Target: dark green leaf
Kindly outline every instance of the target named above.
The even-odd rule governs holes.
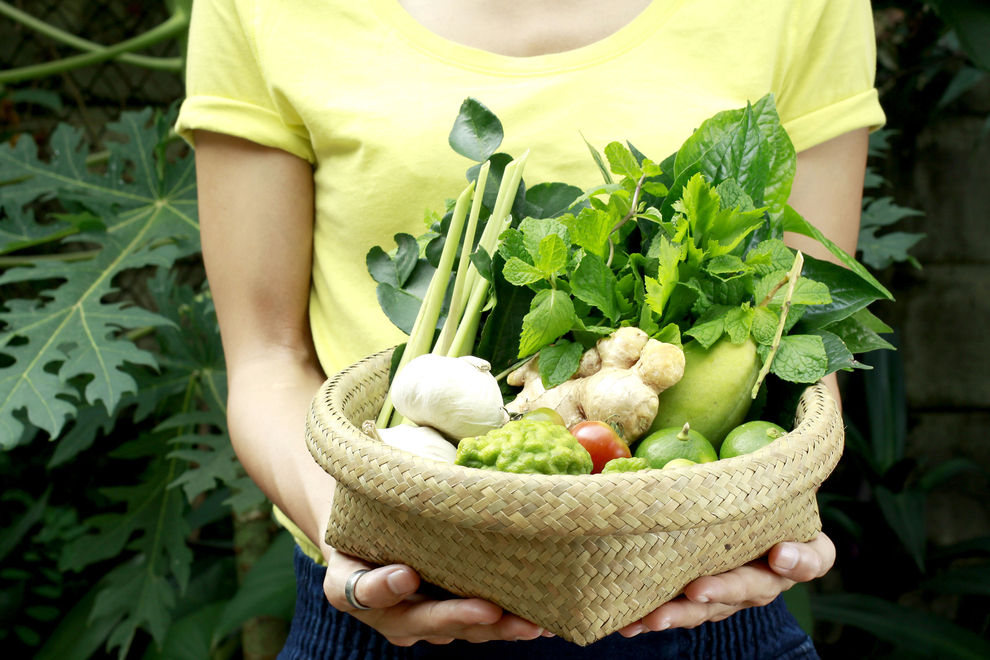
[[[900,540],[908,554],[914,559],[919,571],[925,572],[926,553],[925,516],[925,503],[926,497],[923,491],[913,489],[895,493],[879,485],[874,491],[877,503],[881,510],[885,520]]]
[[[115,624],[113,620],[90,621],[90,613],[98,591],[100,587],[94,587],[81,600],[73,605],[63,616],[59,625],[34,657],[35,660],[88,660],[102,647]]]
[[[212,647],[213,633],[228,602],[219,601],[204,606],[177,620],[170,626],[160,648],[152,645],[142,660],[186,660],[194,658],[212,658]]]
[[[930,492],[960,475],[969,472],[980,474],[982,470],[980,465],[971,459],[963,458],[954,458],[943,461],[933,468],[926,471],[919,480],[918,487],[925,492]]]
[[[828,282],[828,292],[832,301],[826,304],[808,307],[802,320],[806,327],[824,327],[849,317],[882,297],[881,293],[869,283],[850,270],[836,264],[806,256],[802,273],[804,277],[821,282]]]
[[[582,135],[586,145],[592,158],[596,164],[606,184],[612,184],[613,180],[610,172],[600,152]]]
[[[449,135],[448,141],[454,151],[474,161],[483,162],[495,153],[503,140],[503,129],[500,121],[487,107],[474,98],[467,98],[462,104],[460,110]]]
[[[985,71],[990,71],[990,15],[983,0],[932,0],[943,20],[955,31],[966,53],[976,65]]]
[[[31,528],[42,519],[53,487],[49,486],[41,496],[31,504],[27,510],[12,524],[0,532],[0,562],[20,543]]]
[[[0,320],[8,329],[0,338],[3,353],[14,360],[0,370],[0,444],[21,436],[21,424],[14,412],[26,411],[29,422],[56,437],[76,410],[69,401],[81,396],[73,382],[80,377],[88,380],[81,394],[88,404],[101,403],[109,413],[124,396],[137,390],[136,380],[123,369],[128,365],[156,366],[156,357],[121,335],[120,329],[163,327],[168,321],[150,311],[116,302],[118,275],[131,269],[169,267],[176,258],[193,253],[199,244],[192,157],[184,156],[166,164],[155,161],[160,146],[168,137],[168,125],[152,121],[151,110],[127,114],[109,127],[112,133],[127,136],[127,143],[109,143],[110,158],[104,174],[91,173],[86,165],[82,131],[60,126],[52,136],[49,148],[54,155],[49,162],[42,161],[30,136],[24,135],[14,145],[0,145],[0,180],[18,180],[4,187],[5,208],[20,207],[37,199],[57,195],[64,205],[77,205],[101,219],[107,231],[78,234],[65,240],[86,241],[98,250],[91,258],[69,263],[38,261],[34,267],[8,269],[0,278],[3,283],[48,280],[62,282],[44,296],[34,300],[6,300]]]
[[[922,583],[922,588],[941,593],[960,594],[971,594],[983,596],[990,596],[990,563],[985,562],[977,565],[961,566],[941,573]]]
[[[470,261],[481,276],[489,282],[493,281],[492,266],[492,259],[485,249],[480,247],[470,255]]]
[[[539,354],[538,366],[542,382],[545,388],[550,389],[568,380],[577,372],[584,349],[582,345],[574,342],[563,341],[544,347]]]
[[[865,267],[845,252],[833,242],[822,234],[820,230],[806,220],[789,206],[786,206],[781,217],[783,230],[792,232],[816,239],[826,247],[839,261],[863,280],[866,286],[874,288],[874,300],[882,298],[893,300],[893,296],[889,292]],[[806,256],[806,263],[811,258]]]
[[[543,218],[559,216],[567,211],[584,192],[576,186],[560,183],[540,183],[529,188],[525,194],[526,201],[540,208],[541,212],[539,217]]]
[[[907,649],[924,657],[960,660],[980,660],[990,657],[990,643],[972,632],[937,616],[892,603],[872,595],[856,593],[817,595],[812,599],[812,611],[816,620],[834,622],[859,628],[900,648]]]
[[[850,350],[845,344],[839,336],[825,330],[817,329],[809,333],[821,337],[828,357],[827,373],[832,373],[841,370],[850,370],[856,368],[869,368],[868,366],[856,360]]]
[[[828,325],[825,329],[837,335],[846,345],[851,352],[855,354],[881,349],[894,349],[893,345],[879,335],[871,326],[873,320],[880,323],[883,332],[891,332],[892,330],[880,321],[866,308],[865,308],[838,322]]]
[[[920,269],[921,265],[914,256],[907,252],[926,236],[920,233],[888,232],[881,234],[877,234],[876,228],[865,228],[860,232],[858,245],[862,255],[862,262],[876,270],[882,270],[895,263],[907,262]]]
[[[372,247],[366,258],[368,270],[374,280],[379,283],[386,283],[398,288],[403,287],[416,266],[419,256],[419,246],[414,236],[400,233],[394,236],[397,247],[395,257],[391,257],[379,246]]]
[[[249,619],[258,616],[275,616],[289,619],[294,608],[296,593],[295,577],[293,571],[292,553],[295,544],[290,534],[283,532],[276,537],[270,546],[246,574],[236,594],[226,604],[213,633],[214,643],[236,629]]]

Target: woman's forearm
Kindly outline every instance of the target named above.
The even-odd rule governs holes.
[[[232,367],[229,380],[228,415],[230,435],[235,451],[248,474],[274,504],[280,508],[317,546],[326,551],[323,538],[331,507],[334,481],[311,456],[305,441],[305,421],[311,401],[323,381],[323,374],[308,360],[289,351],[275,351]]]

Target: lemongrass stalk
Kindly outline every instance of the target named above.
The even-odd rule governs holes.
[[[447,317],[433,352],[443,355],[448,351],[465,308],[470,291],[466,284],[468,280],[469,271],[475,270],[470,258],[472,252],[474,248],[474,240],[477,230],[477,226],[484,196],[484,192],[490,167],[490,161],[486,161],[480,168],[475,186],[475,191],[481,191],[481,194],[475,194],[464,234],[463,242]]]
[[[518,159],[512,161],[506,166],[494,209],[482,237],[481,245],[491,256],[495,254],[500,236],[511,226],[512,218],[510,213],[522,176],[524,165],[529,152],[527,151]],[[480,322],[481,311],[488,299],[490,284],[473,267],[469,276],[470,296],[468,303],[457,329],[452,343],[446,354],[455,357],[468,354],[472,351]]]
[[[527,150],[521,157],[510,162],[505,167],[494,207],[479,242],[479,247],[485,250],[490,257],[494,257],[499,238],[506,228],[505,219],[510,217],[509,212],[512,208],[529,151]],[[465,284],[467,290],[472,291],[482,277],[472,265]]]
[[[397,370],[401,368],[411,360],[430,351],[437,323],[449,283],[455,253],[459,244],[468,212],[468,207],[474,192],[473,181],[460,194],[455,204],[443,250],[436,270],[433,276],[400,360]],[[387,397],[378,419],[380,427],[388,427],[393,425],[391,420],[392,406],[390,397]]]

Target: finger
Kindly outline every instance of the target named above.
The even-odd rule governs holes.
[[[345,598],[344,589],[347,580],[356,570],[367,570],[354,585],[354,598],[361,604],[373,609],[385,608],[395,605],[415,592],[420,582],[418,574],[410,567],[398,564],[377,567],[350,556],[335,552],[330,558],[324,583],[324,592],[330,604],[340,611],[349,612],[355,611]]]
[[[411,627],[426,631],[427,635],[436,636],[452,635],[460,639],[476,642],[495,640],[525,640],[537,638],[544,632],[542,628],[516,615],[503,611],[495,604],[479,599],[453,599],[442,601],[434,601],[422,604],[406,613],[405,623]]]
[[[830,570],[834,563],[836,554],[835,546],[825,534],[821,533],[807,543],[781,543],[772,548],[768,556],[769,567],[778,574],[798,582],[806,582],[821,577]]]
[[[756,561],[718,575],[699,578],[685,587],[684,594],[687,599],[700,604],[715,603],[744,606],[759,606],[768,604],[782,592],[793,586],[794,582],[771,571],[764,562]]]
[[[683,598],[677,598],[663,605],[644,617],[642,623],[647,630],[654,631],[665,630],[671,628],[693,628],[707,621],[723,619],[738,611],[739,607],[719,603],[707,604],[699,603]]]

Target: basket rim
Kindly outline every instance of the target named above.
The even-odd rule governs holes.
[[[307,421],[307,444],[318,463],[343,487],[391,507],[464,526],[521,534],[574,533],[592,535],[686,529],[769,512],[777,502],[818,487],[837,462],[842,443],[842,426],[835,400],[821,382],[808,386],[800,398],[795,428],[777,441],[753,453],[678,470],[649,470],[616,474],[568,475],[519,474],[476,469],[427,459],[388,446],[367,436],[338,409],[346,391],[363,379],[387,377],[392,349],[365,357],[328,378],[314,398]],[[712,491],[745,483],[758,473],[781,475],[763,497],[754,499],[740,486],[729,507],[693,509],[690,521],[683,512],[686,500],[705,501]],[[603,514],[588,516],[587,501],[597,502]],[[822,457],[817,469],[808,469],[807,456]],[[503,495],[492,504],[492,493]]]

